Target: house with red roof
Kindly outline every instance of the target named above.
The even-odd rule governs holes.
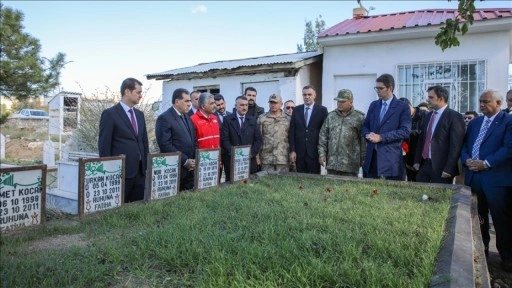
[[[395,77],[395,96],[400,97],[407,97],[414,106],[426,101],[426,88],[435,85],[441,85],[447,88],[450,93],[449,102],[450,107],[461,112],[472,110],[478,111],[478,97],[483,90],[491,88],[498,89],[505,95],[508,87],[508,72],[512,57],[512,8],[477,9],[474,14],[474,21],[469,30],[464,36],[459,36],[460,46],[447,49],[443,52],[433,41],[444,21],[457,17],[457,9],[439,9],[411,11],[380,15],[365,16],[367,13],[359,14],[360,8],[355,8],[353,19],[348,19],[325,30],[320,34],[317,40],[323,47],[322,104],[330,110],[335,109],[334,97],[340,89],[348,88],[354,92],[354,104],[357,109],[366,113],[370,103],[378,97],[373,89],[376,79],[380,74],[389,73]]]

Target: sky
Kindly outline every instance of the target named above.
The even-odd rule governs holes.
[[[146,80],[145,75],[210,62],[290,53],[294,53],[302,41],[306,19],[314,21],[320,14],[327,28],[352,17],[352,9],[358,7],[357,0],[340,1],[130,1],[2,1],[5,6],[19,10],[24,14],[24,31],[39,39],[42,46],[41,56],[52,58],[59,52],[65,53],[68,63],[62,71],[61,90],[79,92],[88,95],[104,92],[107,88],[117,92],[123,79],[133,77],[142,81],[148,102],[157,101],[162,96],[162,81]],[[362,5],[369,10],[370,15],[375,15],[423,9],[457,9],[457,1],[363,1]],[[476,8],[512,8],[512,1],[476,1]]]

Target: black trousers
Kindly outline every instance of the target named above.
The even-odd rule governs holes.
[[[126,203],[143,200],[144,199],[145,181],[145,177],[142,170],[142,163],[140,162],[138,170],[136,176],[131,178],[125,178],[125,191],[124,202]]]
[[[441,177],[443,171],[439,172],[435,172],[433,168],[431,159],[423,159],[421,165],[420,163],[420,168],[416,176],[416,181],[418,182],[429,183],[452,184],[453,182],[454,177],[444,178]]]
[[[186,172],[185,176],[180,179],[180,191],[191,190],[194,188],[194,170],[192,170]],[[183,170],[182,171],[183,173]]]
[[[320,174],[321,170],[320,165],[318,159],[318,157],[316,158],[309,157],[306,153],[303,157],[297,157],[296,160],[296,166],[297,172],[302,173],[316,174]]]

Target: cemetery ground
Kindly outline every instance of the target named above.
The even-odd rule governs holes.
[[[402,183],[373,182],[369,183],[334,180],[269,176],[201,192],[181,193],[174,197],[145,203],[137,203],[89,217],[72,225],[49,221],[47,225],[1,237],[1,263],[0,274],[3,287],[428,287],[442,239],[452,191],[445,189],[422,187],[412,190]],[[55,245],[48,245],[50,239],[62,239]],[[430,200],[421,200],[423,193],[432,196]]]
[[[95,236],[96,232],[92,226],[95,221],[104,222],[117,222],[124,223],[122,218],[110,219],[107,213],[99,217],[95,217],[83,222],[78,221],[77,216],[64,214],[49,208],[47,212],[47,226],[28,231],[21,231],[12,236],[0,237],[1,266],[5,267],[7,257],[3,258],[9,250],[10,257],[20,257],[17,267],[23,267],[23,261],[30,258],[25,256],[34,253],[42,257],[50,253],[55,261],[56,257],[69,257],[62,255],[56,255],[56,250],[75,251],[75,262],[79,261],[81,253],[85,253],[90,261],[95,262],[89,257],[94,257],[90,251],[86,253],[80,249],[91,249],[98,245],[102,246],[99,235]],[[25,165],[41,164],[43,157],[42,141],[48,139],[47,132],[39,131],[42,129],[23,129],[9,128],[2,124],[1,133],[10,136],[6,144],[6,159],[1,162],[10,164]],[[134,264],[138,265],[135,273],[130,272],[128,268],[119,263],[121,271],[111,274],[106,283],[116,283],[112,284],[98,284],[103,277],[99,277],[96,286],[125,287],[160,286],[168,286],[169,280],[162,284],[156,276],[147,277],[156,271],[154,267],[144,261]],[[129,214],[130,219],[134,219],[135,223],[134,227],[117,230],[113,228],[113,234],[122,238],[125,233],[146,233],[144,229],[136,230],[143,225],[140,218],[148,217],[146,208],[163,212],[167,210],[160,205],[168,205],[179,200],[161,200],[160,203],[152,203],[141,205],[130,205],[129,210],[111,212],[118,217]],[[512,273],[507,273],[500,269],[500,258],[495,246],[495,240],[493,230],[490,251],[490,255],[487,260],[491,281],[491,288],[512,288]],[[50,263],[40,265],[36,262],[31,262],[30,267],[37,267],[37,271],[49,272],[61,269],[53,267]],[[177,266],[163,269],[165,274],[188,274]],[[10,273],[14,270],[1,270],[0,279],[13,279],[14,275],[7,277],[6,273]],[[99,225],[102,237],[106,238],[105,223]],[[3,280],[1,287],[14,287]],[[78,273],[73,271],[61,281],[70,280],[69,276]],[[55,175],[47,179],[49,184],[54,182]],[[144,266],[151,268],[152,272],[143,272]],[[184,280],[180,283],[199,283]],[[157,217],[160,215],[151,213],[149,217]],[[50,284],[39,284],[35,285],[50,287]],[[72,286],[83,286],[81,281]],[[162,219],[167,219],[170,215],[164,215]],[[98,261],[102,262],[102,258],[98,256]],[[115,253],[122,254],[118,249]],[[297,189],[291,189],[295,194]],[[123,224],[125,228],[131,225]],[[54,283],[55,278],[48,283]],[[176,275],[168,278],[175,279]],[[218,193],[216,189],[211,193]],[[87,271],[92,268],[87,268],[83,271]],[[279,230],[279,225],[274,228]],[[298,186],[294,182],[293,187]],[[105,262],[104,264],[115,265]],[[175,215],[176,211],[170,214]],[[165,245],[172,245],[170,242]],[[140,208],[140,215],[136,216],[139,212]],[[134,249],[130,245],[129,249]],[[285,262],[285,267],[289,265]],[[61,263],[57,267],[62,267]],[[283,284],[279,286],[287,286]]]

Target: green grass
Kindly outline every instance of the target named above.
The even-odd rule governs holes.
[[[49,224],[38,229],[1,237],[1,261],[0,276],[3,287],[304,287],[428,287],[443,235],[451,194],[450,190],[416,187],[412,188],[405,183],[383,182],[368,183],[272,176],[253,181],[196,193],[183,193],[174,198],[151,202],[143,205],[132,205],[86,219],[76,225]],[[35,239],[51,239],[54,235],[80,234],[84,235],[87,246],[60,245],[54,249],[31,249]],[[423,194],[432,195],[433,201],[420,201]],[[374,189],[379,192],[373,197]]]

